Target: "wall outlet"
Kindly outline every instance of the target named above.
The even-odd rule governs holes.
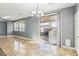
[[[69,39],[65,39],[65,46],[66,46],[70,47],[71,45],[71,40]]]

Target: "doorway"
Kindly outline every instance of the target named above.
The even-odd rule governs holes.
[[[59,19],[57,18],[59,18],[58,14],[56,14],[54,15],[42,16],[40,20],[40,37],[44,42],[44,43],[53,45],[57,46],[59,39],[60,39],[59,36],[60,35],[59,30],[60,29],[59,26]]]

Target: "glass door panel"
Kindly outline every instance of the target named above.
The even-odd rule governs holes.
[[[55,45],[57,44],[57,28],[58,30],[57,25],[58,16],[56,15],[52,15],[54,16],[45,16],[41,17],[40,26],[40,35],[41,39],[45,41],[45,43],[47,43]]]

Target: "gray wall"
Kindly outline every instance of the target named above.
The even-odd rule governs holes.
[[[53,14],[53,13],[59,13],[61,17],[59,17],[59,19],[60,21],[59,21],[61,25],[60,25],[60,30],[62,31],[60,32],[61,34],[60,35],[61,36],[59,40],[60,42],[62,42],[62,45],[64,45],[65,46],[65,40],[68,39],[71,41],[71,44],[70,45],[71,45],[71,47],[75,47],[75,18],[74,18],[74,15],[75,15],[75,6],[72,6],[72,7],[67,7],[67,8],[59,9],[59,10],[54,10],[54,11],[51,11],[45,14],[49,14],[50,15],[52,13]],[[60,18],[63,20],[60,20]],[[79,7],[77,7],[78,9]],[[61,14],[62,13],[62,14]],[[62,40],[62,41],[61,40]],[[60,43],[59,43],[60,44]],[[60,46],[60,45],[59,46]]]
[[[71,41],[71,47],[74,47],[75,45],[75,24],[74,19],[75,7],[67,7],[69,8],[65,8],[62,13],[62,44],[65,45],[65,40],[68,39]]]
[[[75,14],[79,9],[79,3],[77,3],[75,7]]]
[[[2,36],[7,35],[7,22],[0,21],[0,36]]]
[[[75,7],[70,7],[66,8],[61,10],[63,10],[62,15],[62,29],[61,27],[62,31],[62,44],[65,45],[65,40],[68,39],[71,41],[71,47],[74,47],[75,45],[75,32],[74,34],[75,30],[74,19]],[[20,31],[16,32],[18,31],[14,32],[12,32],[16,35],[28,37],[34,39],[38,39],[40,35],[38,34],[40,33],[39,30],[40,30],[39,27],[40,26],[39,23],[40,22],[39,18],[35,17],[28,17],[20,20],[24,20],[25,22],[25,32],[18,32]],[[18,19],[18,21],[19,21],[19,20]]]
[[[0,36],[7,35],[12,35],[13,33],[13,22],[9,21],[7,21],[3,20],[5,21],[0,21]]]
[[[39,37],[40,32],[38,31],[40,30],[39,27],[39,23],[40,21],[38,17],[28,17],[20,20],[24,20],[25,24],[25,32],[14,31],[14,35],[17,35],[26,37],[34,39],[38,39]],[[18,21],[19,21],[19,20],[18,19]]]
[[[7,21],[7,35],[12,35],[13,33],[13,22],[9,21]]]

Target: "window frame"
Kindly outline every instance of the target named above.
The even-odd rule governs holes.
[[[24,20],[20,20],[22,21],[18,21],[14,22],[14,26],[12,27],[14,27],[14,31],[18,31],[23,32],[25,31],[25,25]]]

